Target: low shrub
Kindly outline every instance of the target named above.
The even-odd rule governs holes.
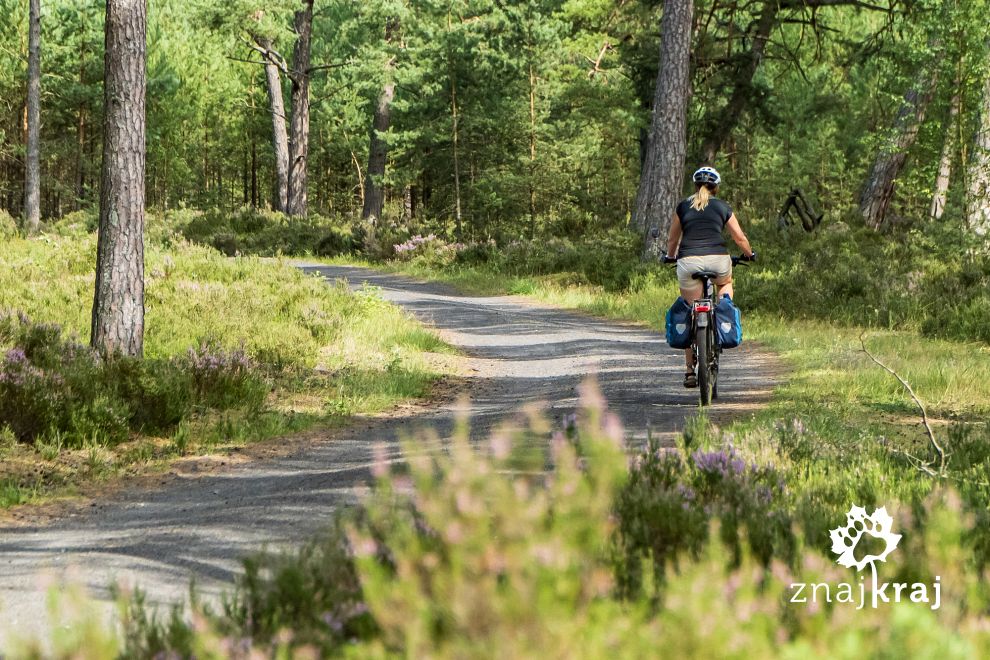
[[[497,263],[500,271],[513,275],[549,275],[557,273],[580,273],[587,282],[611,290],[619,290],[628,286],[635,275],[644,269],[639,260],[639,240],[636,235],[623,229],[604,232],[600,235],[586,236],[578,240],[558,237],[540,238],[533,240],[516,240],[505,245]]]
[[[384,220],[376,225],[360,224],[354,227],[355,244],[359,246],[365,257],[372,260],[386,261],[396,257],[395,246],[407,242],[417,233],[415,228],[402,222]]]
[[[227,351],[220,347],[203,344],[197,349],[190,349],[186,357],[185,363],[188,367],[196,400],[200,405],[221,410],[239,406],[258,409],[264,401],[267,391],[266,383],[258,377],[258,367],[248,356],[243,348]]]
[[[98,210],[94,209],[83,209],[71,212],[53,221],[46,227],[46,231],[64,236],[78,236],[88,234],[97,230],[99,222]]]
[[[333,256],[354,252],[359,246],[350,225],[314,214],[303,217],[292,217],[281,213],[248,207],[243,207],[235,211],[212,210],[204,212],[183,209],[166,213],[162,221],[167,228],[196,243],[211,246],[227,256],[246,255],[271,256],[316,254],[320,256]]]
[[[18,235],[18,226],[16,222],[9,212],[4,209],[0,209],[0,239],[8,239]]]
[[[58,325],[35,323],[24,315],[7,312],[0,316],[0,346],[5,352],[0,368],[0,426],[7,425],[21,442],[31,443],[56,438],[66,447],[78,447],[90,442],[111,445],[124,441],[132,431],[163,432],[173,428],[197,407],[224,410],[236,407],[259,408],[267,392],[267,385],[256,367],[242,351],[227,352],[203,346],[180,358],[143,360],[120,356],[104,357],[72,338],[64,338],[62,330]]]
[[[962,224],[930,223],[900,234],[880,234],[863,226],[851,227],[838,220],[821,226],[816,233],[784,232],[759,224],[750,232],[753,244],[762,257],[755,268],[739,276],[738,297],[744,308],[795,318],[823,319],[848,325],[919,331],[930,337],[990,342],[990,327],[984,321],[990,308],[990,257],[979,237],[966,232]]]
[[[458,253],[467,247],[460,243],[449,243],[432,234],[426,236],[418,235],[412,237],[405,242],[394,245],[393,249],[396,260],[414,262],[424,267],[438,269],[448,268],[454,264],[457,259]]]
[[[642,588],[643,560],[650,557],[657,575],[663,575],[667,567],[676,566],[683,555],[697,556],[707,539],[708,530],[715,519],[720,521],[721,540],[732,553],[733,561],[738,563],[746,550],[767,567],[773,561],[792,562],[796,543],[792,527],[792,502],[784,474],[772,465],[762,465],[742,455],[729,440],[722,438],[703,420],[697,420],[674,448],[662,448],[652,440],[631,468],[629,482],[616,498],[616,511],[619,521],[618,537],[623,559],[619,565],[624,593],[633,593]]]
[[[328,227],[326,235],[318,242],[314,251],[317,256],[326,257],[332,257],[349,254],[358,250],[362,247],[359,238],[353,230],[334,226]]]

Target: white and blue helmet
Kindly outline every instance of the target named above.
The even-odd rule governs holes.
[[[712,167],[705,166],[698,169],[693,175],[693,182],[697,184],[704,184],[718,186],[721,182],[720,174]]]

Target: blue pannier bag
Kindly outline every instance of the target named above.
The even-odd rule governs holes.
[[[675,349],[685,349],[691,347],[691,307],[682,297],[678,297],[674,303],[666,313],[665,322],[666,339],[669,346]]]
[[[734,304],[729,296],[725,293],[715,307],[715,314],[716,326],[719,343],[722,348],[736,348],[742,341],[742,331],[740,310]]]

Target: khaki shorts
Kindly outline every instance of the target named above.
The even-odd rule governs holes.
[[[731,257],[727,255],[708,255],[704,256],[689,256],[678,259],[677,264],[677,277],[681,289],[694,290],[701,287],[700,280],[693,279],[692,274],[708,270],[717,274],[716,284],[722,285],[731,281],[732,267]]]

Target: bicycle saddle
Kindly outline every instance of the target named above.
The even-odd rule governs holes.
[[[716,279],[719,275],[718,273],[711,271],[701,271],[692,274],[692,278],[698,280],[708,279],[712,280]]]

